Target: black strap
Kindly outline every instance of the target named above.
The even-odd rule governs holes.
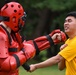
[[[40,51],[35,41],[33,40],[34,45],[36,50],[36,54],[37,56],[40,52]]]
[[[19,57],[15,54],[12,55],[15,57],[17,65],[17,69],[20,65],[20,62]]]
[[[51,47],[52,45],[53,47],[54,43],[51,37],[49,36],[51,35],[48,35],[46,36],[50,44]]]
[[[9,21],[9,17],[4,16],[0,16],[0,21]]]
[[[25,70],[29,71],[30,70],[30,66],[26,63],[25,63],[22,65]]]
[[[8,48],[9,52],[17,52],[18,49],[16,48],[9,48],[9,50]]]
[[[22,66],[25,70],[29,71],[30,70],[30,66],[26,63],[25,62]],[[26,56],[25,52],[24,47],[22,50],[25,56]],[[30,59],[25,59],[28,60]],[[26,57],[26,58],[27,58],[28,57]]]

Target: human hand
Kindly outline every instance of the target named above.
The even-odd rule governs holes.
[[[66,36],[64,32],[62,31],[59,30],[61,29],[57,29],[53,31],[48,35],[50,35],[54,42],[54,44],[57,44],[61,42],[65,42],[66,40]]]
[[[35,64],[31,64],[33,65],[30,65],[30,68],[29,72],[32,72],[36,70],[37,68]]]
[[[61,34],[60,33],[56,33],[51,37],[55,43],[56,39],[60,41],[61,41]]]
[[[66,46],[67,48],[67,44],[63,44],[62,46],[61,44],[60,50],[63,50]]]

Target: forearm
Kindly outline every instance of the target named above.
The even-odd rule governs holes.
[[[37,50],[41,51],[50,47],[54,45],[55,44],[59,44],[57,43],[64,42],[66,40],[66,36],[64,32],[63,32],[58,29],[53,31],[48,35],[39,37],[33,40],[26,41],[29,43],[33,45],[36,49]]]
[[[43,62],[36,64],[35,65],[36,68],[39,69],[37,68],[42,68],[46,67],[51,66],[59,62],[60,60],[55,56],[51,58],[50,58],[47,60]]]
[[[65,65],[65,59],[63,57],[62,59],[58,64],[58,66],[59,70],[63,70],[66,66]],[[61,44],[60,50],[63,50],[66,46],[67,48],[67,44],[63,44],[62,46]]]
[[[65,65],[65,59],[64,59],[58,63],[58,66],[59,70],[63,70],[66,66]]]
[[[45,50],[44,49],[48,48],[53,45],[54,45],[53,38],[52,40],[51,36],[49,36],[51,41],[48,40],[47,36],[43,36],[36,38],[37,39],[27,41],[27,43],[29,43],[33,45],[37,50],[38,47],[39,51]]]
[[[46,67],[51,66],[60,62],[62,58],[59,54],[57,55],[52,57],[43,62],[36,64],[34,64],[30,65],[30,72],[31,72],[37,69],[41,68],[45,68]]]

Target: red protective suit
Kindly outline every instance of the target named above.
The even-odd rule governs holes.
[[[0,75],[18,75],[18,68],[19,66],[24,64],[28,59],[33,57],[34,56],[40,52],[38,51],[41,51],[42,50],[50,47],[50,43],[47,38],[48,37],[44,36],[38,38],[34,40],[26,41],[25,39],[22,43],[21,35],[20,37],[19,33],[14,34],[13,32],[11,35],[10,35],[6,29],[1,25],[0,26]]]
[[[25,13],[23,8],[22,5],[16,2],[10,2],[8,3],[7,3],[1,8],[0,13],[0,21],[4,23],[4,25],[6,28],[3,27],[3,25],[0,25],[0,75],[19,75],[18,72],[18,67],[22,65],[24,67],[25,67],[24,63],[29,59],[33,57],[38,54],[39,54],[39,52],[47,48],[49,48],[49,47],[62,41],[65,41],[66,37],[64,33],[59,30],[57,30],[46,36],[44,36],[37,38],[33,40],[25,41],[27,40],[22,41],[22,38],[18,32],[24,25],[26,20],[26,13]],[[51,36],[55,33],[61,33],[61,37],[62,37],[61,41],[60,41],[56,39],[55,39],[53,43],[53,39],[52,41]],[[10,35],[9,32],[5,29],[9,27],[10,28],[12,32],[11,33]]]

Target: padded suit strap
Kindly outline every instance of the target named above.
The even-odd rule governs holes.
[[[40,51],[35,41],[33,40],[34,45],[36,50],[36,55],[39,55]]]
[[[50,44],[51,47],[52,45],[53,47],[54,43],[51,37],[49,36],[51,35],[48,35],[46,36]]]
[[[4,26],[0,25],[6,32],[7,33],[10,45],[11,45],[12,40],[9,33]]]
[[[9,17],[4,16],[0,16],[0,21],[9,21]]]

